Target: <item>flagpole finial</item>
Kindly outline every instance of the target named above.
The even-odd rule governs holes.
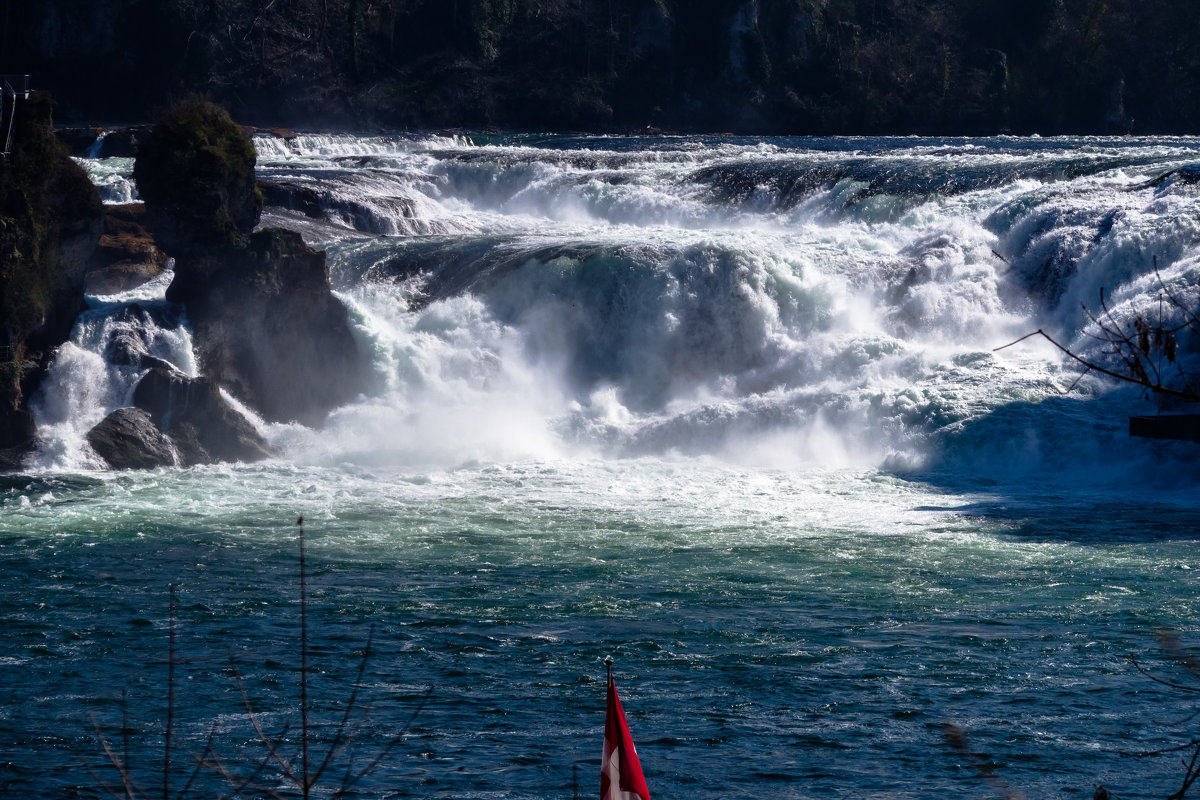
[[[608,666],[611,666],[613,663],[613,659],[611,655],[609,655],[604,659],[604,663]]]

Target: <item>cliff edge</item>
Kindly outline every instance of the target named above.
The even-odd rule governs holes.
[[[16,104],[12,153],[0,170],[0,469],[17,469],[23,456],[34,446],[36,431],[27,403],[43,377],[54,348],[67,340],[77,314],[84,306],[84,268],[97,244],[103,228],[103,209],[97,189],[52,133],[53,100],[45,93],[36,93]]]

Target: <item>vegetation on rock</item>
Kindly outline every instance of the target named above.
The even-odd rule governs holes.
[[[84,267],[100,236],[103,218],[99,192],[50,131],[53,102],[47,95],[37,93],[17,104],[12,153],[8,163],[0,167],[0,468],[12,468],[34,441],[34,422],[25,404],[43,376],[52,349],[67,339],[76,316],[83,306]]]
[[[145,202],[150,224],[159,243],[173,254],[240,244],[244,235],[254,228],[261,214],[262,198],[256,189],[255,172],[256,154],[251,140],[231,119],[226,111],[215,104],[194,96],[175,105],[160,117],[140,146],[134,172],[139,192]]]
[[[192,97],[172,108],[155,124],[135,163],[135,176],[147,210],[147,219],[159,243],[176,259],[175,276],[166,298],[184,304],[193,327],[195,344],[205,377],[227,388],[270,420],[321,421],[329,410],[353,398],[362,390],[369,367],[351,332],[347,312],[331,291],[325,253],[307,247],[297,233],[269,228],[251,233],[261,213],[262,197],[254,183],[255,152],[248,136],[215,104]]]

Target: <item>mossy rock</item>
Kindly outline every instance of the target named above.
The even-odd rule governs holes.
[[[255,183],[256,154],[250,138],[221,107],[194,96],[173,106],[158,120],[140,146],[134,170],[138,190],[146,205],[148,220],[158,242],[173,256],[243,243],[245,236],[259,223],[263,198]]]
[[[84,308],[84,266],[100,237],[104,212],[97,189],[52,133],[53,102],[48,95],[36,92],[16,105],[11,158],[0,170],[0,360],[5,366],[0,369],[0,448],[17,457],[33,445],[34,425],[26,403],[42,376],[53,349],[67,339],[78,312]]]

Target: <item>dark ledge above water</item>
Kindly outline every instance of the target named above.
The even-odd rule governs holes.
[[[1169,415],[1130,417],[1130,436],[1143,438],[1180,440],[1200,442],[1200,414],[1173,414]]]

